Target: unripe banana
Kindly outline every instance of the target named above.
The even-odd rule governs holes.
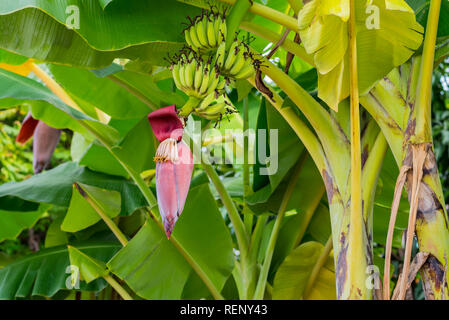
[[[217,102],[216,104],[210,105],[203,111],[198,114],[200,114],[204,116],[216,116],[220,115],[224,110],[225,112],[226,104],[223,102]]]
[[[252,63],[250,62],[251,63],[246,63],[244,67],[233,77],[236,79],[246,79],[251,76],[255,73],[255,69]]]
[[[235,51],[238,45],[238,41],[234,41],[231,46],[229,50],[229,51],[224,67],[225,70],[229,70],[232,66],[233,65],[236,58],[236,55]]]
[[[202,47],[202,46],[197,36],[197,34],[195,26],[195,24],[188,29],[189,30],[190,38],[192,42],[192,44],[197,48],[196,52],[198,50],[198,48]]]
[[[196,67],[195,67],[193,59],[190,62],[189,61],[185,67],[185,71],[184,74],[186,86],[190,88],[193,87],[194,77],[194,72]]]
[[[217,44],[221,44],[222,43],[224,39],[223,39],[226,35],[227,34],[223,34],[223,35],[220,33],[221,19],[217,17],[214,21],[214,33],[216,34],[217,38]]]
[[[209,86],[209,82],[211,73],[210,69],[209,71],[210,66],[206,66],[203,70],[203,77],[201,85],[199,91],[201,94],[205,94]]]
[[[220,20],[220,32],[225,38],[227,34],[227,29],[226,20],[223,18],[219,19],[216,20]]]
[[[194,87],[197,91],[200,87],[203,79],[203,63],[199,63],[201,64],[197,65],[195,72]]]
[[[205,23],[204,18],[202,19],[200,19],[193,28],[197,31],[196,32],[198,39],[201,44],[201,47],[205,47],[205,48],[209,47],[209,42],[208,42],[206,30],[204,24]]]
[[[215,92],[215,91],[220,80],[220,78],[218,74],[216,74],[210,82],[209,86],[206,92],[208,94]]]
[[[179,64],[175,64],[172,69],[172,73],[174,81],[175,84],[178,89],[182,90],[183,86],[182,87],[180,77],[179,71],[180,67]]]
[[[180,63],[182,64],[179,67],[179,81],[181,85],[182,90],[183,89],[187,87],[185,80],[185,64]]]
[[[190,29],[187,29],[184,31],[185,39],[187,43],[194,51],[198,51],[197,47],[193,44],[190,34]]]
[[[207,31],[208,42],[210,47],[214,49],[217,45],[217,41],[220,35],[217,33],[215,33],[214,26],[214,20],[210,21],[208,17],[206,17]]]
[[[200,112],[201,111],[206,109],[215,99],[215,95],[216,94],[212,93],[208,95],[207,95],[201,102],[197,108],[196,111]]]
[[[242,46],[240,46],[240,49],[235,58],[235,59],[234,63],[230,69],[225,69],[228,70],[229,70],[228,73],[233,76],[237,74],[245,66],[245,62],[247,61],[244,56],[244,50]]]
[[[221,69],[224,63],[225,57],[225,53],[226,55],[225,49],[226,45],[225,42],[222,42],[219,46],[216,53],[216,60],[215,64],[217,65],[219,69]]]

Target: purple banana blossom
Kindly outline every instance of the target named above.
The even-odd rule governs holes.
[[[176,107],[174,105],[159,109],[149,114],[148,118],[154,133],[160,144],[156,152],[154,159],[156,163],[156,187],[158,204],[167,237],[169,238],[173,230],[174,226],[183,210],[189,189],[193,168],[193,156],[188,146],[182,141],[183,127],[181,120],[177,117]]]
[[[44,122],[34,119],[30,113],[28,113],[23,122],[18,135],[16,141],[23,144],[34,136],[33,147],[33,163],[34,173],[37,174],[43,171],[49,166],[52,156],[60,138],[61,133],[61,129],[56,129],[47,125]]]

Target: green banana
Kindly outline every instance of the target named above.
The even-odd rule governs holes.
[[[203,71],[203,77],[201,85],[199,90],[200,94],[205,94],[209,86],[210,77],[212,72],[210,71],[209,70],[210,66],[206,66]]]
[[[218,38],[219,38],[219,34],[215,33],[214,26],[214,20],[210,21],[208,17],[206,17],[207,29],[207,34],[209,46],[212,48],[216,47]]]
[[[198,65],[197,66],[195,72],[194,85],[194,87],[197,91],[200,87],[203,79],[203,64],[202,62]]]
[[[192,42],[192,44],[197,48],[196,52],[198,49],[199,48],[203,47],[202,46],[197,36],[197,34],[195,26],[195,24],[188,29],[189,30],[190,38]]]
[[[216,53],[216,60],[215,64],[217,65],[219,69],[221,69],[224,63],[226,53],[225,49],[226,45],[225,42],[222,42],[219,46]]]
[[[199,105],[195,110],[196,111],[201,111],[206,109],[215,99],[215,94],[213,93],[211,93],[204,98]]]
[[[179,64],[175,64],[172,69],[172,73],[174,81],[175,84],[178,89],[182,90],[183,87],[181,83],[179,71],[180,67]]]
[[[217,44],[221,44],[223,41],[223,35],[220,33],[221,19],[217,18],[214,21],[214,32],[217,37]],[[225,33],[224,36],[226,35]]]
[[[204,24],[205,23],[204,18],[200,20],[199,20],[195,26],[193,27],[196,31],[197,36],[200,43],[201,43],[201,47],[199,48],[203,47],[205,48],[209,47],[209,41],[208,43],[207,33],[204,31],[206,30]]]
[[[233,65],[236,58],[236,54],[235,51],[239,44],[237,41],[234,41],[231,46],[229,50],[228,54],[224,67],[225,70],[229,70],[232,66]]]
[[[251,76],[255,73],[255,69],[252,63],[250,62],[251,63],[246,63],[244,67],[233,77],[236,79],[246,79]]]
[[[232,67],[233,68],[230,68],[228,73],[233,76],[237,74],[245,65],[246,59],[245,59],[243,54],[243,50],[240,50],[236,56],[235,62]]]

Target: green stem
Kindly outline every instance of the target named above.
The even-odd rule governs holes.
[[[246,202],[246,198],[250,195],[251,191],[250,182],[250,172],[248,148],[249,148],[248,138],[250,138],[244,133],[243,141],[244,154],[243,175],[243,189],[244,187],[243,198],[244,202]],[[243,131],[246,133],[249,127],[249,118],[248,101],[248,97],[243,98]],[[250,213],[244,213],[244,223],[246,227],[248,234],[251,234],[252,230],[253,220],[253,215]]]
[[[323,172],[326,168],[326,157],[322,146],[320,142],[316,136],[304,122],[300,118],[290,106],[284,106],[284,101],[277,93],[273,92],[273,99],[270,99],[266,94],[262,93],[264,96],[271,104],[281,115],[295,132],[304,145],[311,156],[320,173],[323,174]],[[257,88],[254,80],[250,78],[248,80],[255,88]]]
[[[74,184],[78,191],[89,204],[98,214],[101,218],[106,224],[117,238],[123,246],[127,245],[128,241],[126,237],[121,231],[118,227],[113,221],[104,211],[104,210],[101,205],[86,192],[78,183],[74,183]]]
[[[263,299],[264,294],[266,287],[267,278],[276,243],[280,229],[282,221],[284,217],[286,209],[298,180],[301,170],[304,164],[307,157],[307,153],[304,153],[301,157],[294,169],[294,171],[288,185],[282,200],[269,241],[266,253],[261,272],[260,271],[259,277],[254,295],[254,300],[259,300]]]
[[[335,175],[336,183],[340,190],[345,190],[348,180],[348,174],[350,171],[350,145],[348,139],[339,125],[323,107],[306,91],[298,84],[280,69],[275,66],[268,60],[264,59],[261,70],[277,84],[289,97],[305,116],[317,134],[329,162],[330,167],[332,168]]]
[[[427,23],[420,71],[417,88],[419,88],[416,96],[414,112],[416,121],[416,127],[414,139],[414,143],[432,142],[431,123],[431,105],[432,79],[434,60],[435,47],[441,3],[441,0],[431,0]]]
[[[249,253],[251,262],[252,261],[256,261],[259,250],[264,228],[267,220],[268,219],[268,215],[261,215],[257,217],[257,220],[256,225],[253,232],[253,233],[251,237],[250,247],[250,251]]]
[[[247,21],[241,21],[240,28],[273,43],[279,43],[282,37],[283,36],[267,28],[255,23]],[[308,54],[302,46],[289,39],[285,39],[281,44],[280,47],[284,49],[298,57],[312,66],[314,65],[313,56]]]
[[[113,277],[109,275],[102,276],[114,289],[124,300],[133,300],[133,299],[129,294]]]
[[[266,6],[255,2],[254,1],[252,5],[249,9],[249,11],[257,15],[261,16],[281,25],[282,25],[291,30],[297,30],[298,28],[297,20],[289,15],[285,14]],[[219,0],[219,1],[233,5],[237,0]]]
[[[310,275],[308,279],[308,281],[303,293],[303,299],[307,299],[307,298],[310,294],[314,284],[321,270],[325,265],[328,259],[333,246],[332,243],[332,236],[330,236],[317,261],[314,266]]]
[[[226,41],[226,50],[228,50],[234,41],[235,33],[237,30],[241,21],[242,21],[248,10],[251,6],[251,2],[248,0],[236,0],[233,5],[226,19],[227,30]]]
[[[239,248],[242,258],[242,263],[248,256],[248,250],[249,242],[248,235],[245,229],[245,226],[233,201],[223,184],[218,175],[212,166],[208,164],[202,163],[202,166],[204,170],[213,184],[219,195],[229,215],[229,217],[233,225],[235,232]]]

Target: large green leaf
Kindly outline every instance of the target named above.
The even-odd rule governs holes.
[[[95,74],[87,70],[55,65],[49,65],[49,68],[56,81],[76,100],[81,107],[84,105],[91,105],[100,109],[115,119],[138,118],[151,112],[150,108],[126,90],[108,78],[103,78],[95,76]]]
[[[89,283],[96,279],[97,279],[106,275],[109,273],[104,262],[93,258],[84,253],[73,246],[68,245],[68,249],[70,264],[79,268],[79,279]]]
[[[406,62],[422,42],[423,27],[416,21],[413,10],[402,0],[372,0],[368,7],[365,1],[356,1],[355,6],[357,41],[357,49],[359,88],[361,96],[369,91],[375,84],[379,80],[389,73],[394,67]],[[307,52],[314,55],[315,64],[319,72],[319,84],[318,89],[319,97],[325,101],[332,109],[337,110],[339,103],[349,95],[348,34],[349,1],[345,0],[340,2],[324,0],[315,0],[306,4],[298,15],[299,27],[301,39]]]
[[[194,16],[198,14],[199,10],[193,7],[171,0],[155,3],[151,0],[113,1],[104,10],[98,1],[68,0],[63,0],[56,2],[50,2],[46,0],[21,0],[19,1],[1,1],[0,6],[0,47],[30,57],[45,61],[94,68],[107,67],[115,57],[145,60],[154,64],[165,64],[163,59],[168,53],[172,53],[180,49],[184,40],[181,32],[183,27],[181,23],[187,15]],[[79,25],[75,24],[77,16],[79,12]],[[15,41],[14,37],[19,37],[22,41]],[[65,25],[73,28],[69,29]]]
[[[88,197],[92,199],[105,214],[111,218],[113,218],[120,214],[121,208],[121,200],[120,193],[116,191],[111,191],[79,183],[86,196],[83,196],[75,185],[73,187],[72,196],[66,216],[61,226],[61,230],[69,232],[76,232],[86,228],[100,221],[101,217],[85,198]]]
[[[0,208],[10,210],[14,210],[17,205],[20,209],[24,205],[23,200],[31,202],[48,203],[54,204],[68,208],[72,194],[72,186],[74,182],[78,182],[89,185],[101,188],[120,192],[122,201],[121,209],[122,215],[127,215],[133,212],[138,208],[145,206],[146,202],[135,184],[123,178],[104,174],[92,171],[84,167],[81,167],[72,162],[67,162],[53,169],[34,176],[21,182],[12,182],[4,184],[0,186]]]
[[[51,297],[61,290],[67,290],[66,281],[70,282],[70,272],[67,268],[71,265],[70,264],[67,246],[62,246],[42,250],[15,261],[0,270],[0,299],[6,299],[23,298],[33,296],[40,296]],[[118,243],[114,242],[103,242],[101,243],[77,243],[73,245],[81,251],[89,256],[104,262],[109,260],[117,251],[122,246]],[[83,282],[80,282],[80,290],[98,291],[104,288],[106,284],[104,280],[100,279],[87,285]]]
[[[426,27],[429,8],[430,0],[406,0],[410,6],[415,12],[417,20],[420,24]],[[447,38],[449,35],[449,2],[444,0],[441,3],[440,13],[439,20],[437,37]]]
[[[37,211],[10,211],[0,210],[0,242],[1,242],[7,239],[9,240],[16,239],[19,235],[22,230],[32,227],[49,207],[45,205],[40,205]]]
[[[30,100],[41,102],[33,105],[32,109],[33,117],[37,119],[45,122],[49,125],[56,128],[68,128],[82,133],[93,138],[91,132],[95,132],[95,135],[100,136],[109,144],[114,145],[118,140],[119,136],[117,131],[111,127],[104,124],[68,106],[64,103],[44,86],[38,82],[5,70],[0,69],[0,99],[7,99],[12,105],[23,102]]]
[[[190,266],[167,238],[163,231],[152,220],[148,220],[138,233],[108,264],[111,271],[122,279],[139,295],[148,299],[180,299],[191,270]],[[234,257],[232,247],[232,240],[214,200],[207,185],[202,184],[191,189],[183,212],[174,229],[173,235],[188,254],[200,267],[218,289],[222,289],[234,266]]]
[[[285,260],[279,269],[274,280],[273,289],[273,299],[279,299],[294,300],[303,299],[303,294],[309,279],[311,272],[320,256],[323,249],[323,244],[316,242],[306,242],[294,250]],[[336,300],[335,274],[333,258],[330,254],[323,268],[321,268],[310,292],[307,298],[313,300],[317,299],[322,300]]]

